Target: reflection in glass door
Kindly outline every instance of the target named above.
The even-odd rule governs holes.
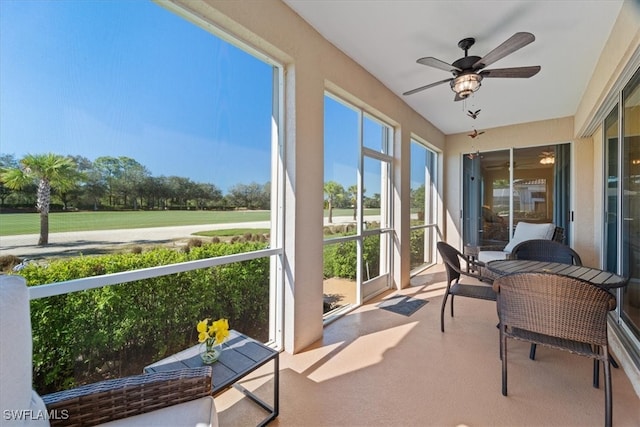
[[[570,224],[570,144],[559,144],[558,145],[530,147],[479,153],[468,153],[463,158],[463,244],[487,246],[495,246],[504,245],[510,240],[511,232],[519,222],[538,223],[553,223],[565,229],[565,240],[569,242]]]
[[[626,326],[632,331],[636,338],[640,337],[640,70],[638,70],[623,91],[622,133],[623,137],[622,148],[622,232],[621,238],[622,242],[622,273],[630,279],[628,286],[621,291],[620,299],[621,317]]]
[[[471,153],[463,156],[463,177],[464,181],[463,202],[463,229],[464,243],[472,245],[500,245],[505,244],[509,241],[510,199],[510,150],[505,150],[482,153]]]
[[[605,223],[604,268],[629,278],[628,286],[617,290],[618,305],[617,313],[620,326],[625,330],[630,340],[635,340],[635,350],[640,349],[640,69],[622,91],[622,108],[617,104],[604,121],[605,183]]]
[[[604,268],[608,271],[618,273],[618,234],[617,230],[618,220],[618,209],[619,199],[618,195],[619,169],[618,149],[619,137],[618,139],[619,132],[618,107],[616,106],[605,120],[604,126],[605,138],[605,175],[606,179],[605,186],[605,227],[604,231],[605,243],[605,251]]]

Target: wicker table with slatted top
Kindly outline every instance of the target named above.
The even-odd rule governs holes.
[[[598,287],[609,290],[625,286],[629,279],[613,273],[605,271],[595,268],[552,262],[525,260],[497,260],[488,262],[486,266],[490,271],[497,275],[504,275],[513,273],[530,272],[543,272],[556,274],[584,280],[589,282]]]
[[[228,338],[222,345],[222,351],[218,361],[212,364],[213,378],[212,396],[216,396],[230,387],[236,388],[268,412],[269,414],[259,425],[265,425],[277,417],[279,412],[279,352],[249,337],[232,329]],[[237,382],[270,361],[274,363],[274,387],[273,406],[269,405]],[[175,370],[187,367],[198,367],[204,365],[200,356],[200,346],[196,345],[152,364],[144,368],[145,373]]]

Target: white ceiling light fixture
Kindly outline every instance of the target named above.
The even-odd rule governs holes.
[[[475,73],[465,73],[467,74],[462,74],[451,80],[450,85],[452,90],[462,99],[466,98],[474,92],[475,92],[480,88],[482,79],[482,75]]]
[[[555,163],[555,158],[552,152],[543,152],[540,159],[540,164],[546,165],[550,165]]]

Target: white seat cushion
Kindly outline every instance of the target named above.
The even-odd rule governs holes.
[[[154,426],[189,427],[218,427],[218,422],[217,413],[215,408],[214,399],[208,396],[150,412],[102,424],[103,427],[124,427],[139,426],[143,427]]]
[[[509,243],[505,246],[504,251],[510,253],[516,245],[527,240],[540,239],[551,240],[555,231],[555,224],[551,223],[535,224],[520,221],[517,225],[513,237]]]

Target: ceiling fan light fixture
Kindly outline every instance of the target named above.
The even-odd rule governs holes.
[[[552,156],[545,156],[547,157],[542,157],[540,160],[540,164],[547,165],[554,164],[555,162],[555,158]]]
[[[465,98],[475,92],[480,88],[481,84],[482,76],[476,73],[465,73],[467,74],[462,74],[453,79],[450,84],[453,91],[461,98]]]

